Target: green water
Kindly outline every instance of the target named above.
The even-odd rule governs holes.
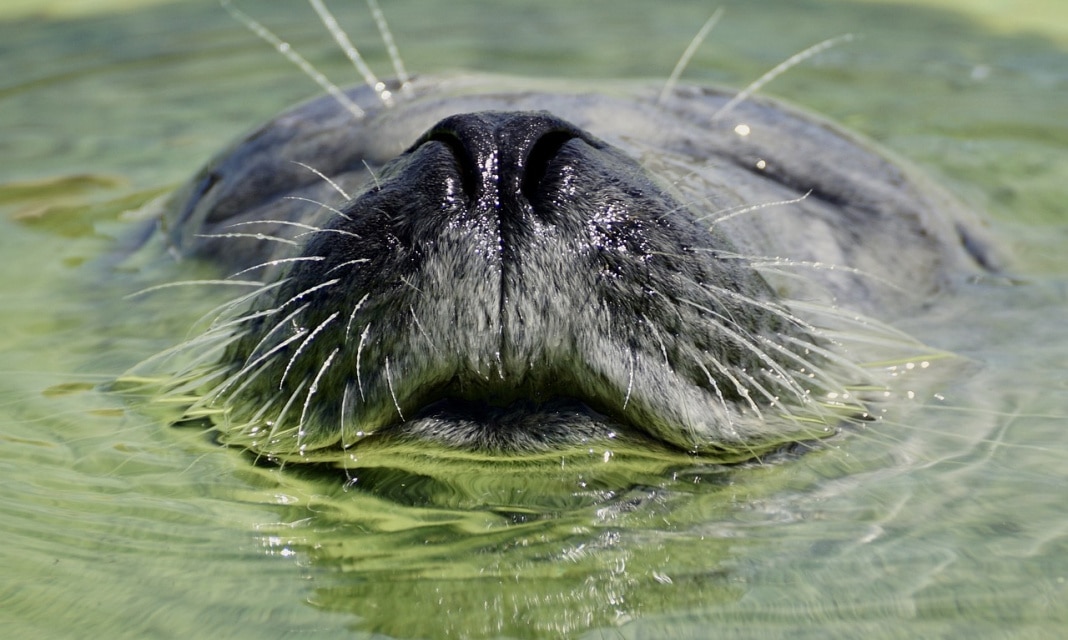
[[[178,339],[212,302],[183,291],[134,301],[123,296],[150,283],[193,276],[193,267],[143,258],[115,264],[123,242],[138,226],[131,211],[177,184],[226,141],[317,88],[208,0],[201,2],[60,2],[79,11],[48,13],[49,3],[15,3],[0,13],[0,469],[0,625],[6,637],[330,637],[379,633],[396,637],[1061,637],[1068,624],[1068,261],[1068,36],[1068,11],[1038,1],[1018,3],[1031,19],[993,24],[978,7],[966,14],[902,4],[815,1],[722,2],[728,13],[685,74],[690,81],[742,85],[809,44],[850,31],[861,37],[785,74],[766,90],[839,120],[919,164],[987,214],[1010,254],[1013,278],[979,283],[901,328],[962,357],[918,375],[933,376],[906,417],[836,441],[827,449],[780,464],[739,468],[611,463],[631,488],[611,496],[569,470],[536,473],[510,497],[494,491],[496,470],[459,477],[466,498],[450,502],[446,487],[411,476],[379,479],[408,485],[377,493],[346,489],[342,478],[256,465],[240,452],[217,447],[196,430],[171,428],[97,386]],[[692,34],[716,7],[707,3],[571,2],[433,3],[422,0],[382,0],[409,68],[421,73],[460,68],[535,75],[665,78]],[[341,83],[355,79],[305,4],[244,1],[241,6],[279,31]],[[337,8],[346,28],[380,70],[388,65],[361,2]],[[521,492],[558,492],[559,502],[528,500]]]

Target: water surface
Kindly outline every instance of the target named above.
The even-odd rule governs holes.
[[[193,290],[129,300],[124,296],[154,282],[198,276],[198,267],[145,256],[119,261],[141,206],[176,186],[228,140],[318,88],[210,2],[101,0],[93,2],[13,3],[0,11],[0,150],[0,501],[0,623],[10,637],[326,637],[380,633],[396,637],[573,636],[732,637],[1059,637],[1068,622],[1068,335],[1065,321],[1068,262],[1068,124],[1068,11],[1040,1],[1017,3],[1019,14],[998,14],[994,3],[805,1],[725,2],[726,16],[685,73],[687,81],[743,85],[810,44],[847,32],[859,36],[778,78],[766,91],[837,119],[916,163],[988,216],[1011,258],[1008,277],[977,282],[901,327],[958,357],[909,373],[920,393],[900,415],[797,460],[738,468],[673,464],[669,469],[617,460],[609,476],[626,490],[609,493],[575,469],[534,473],[526,485],[496,476],[507,471],[474,464],[457,477],[463,496],[416,476],[378,478],[379,487],[399,483],[395,492],[346,487],[344,477],[257,465],[241,452],[217,447],[199,430],[168,428],[158,415],[99,388],[140,360],[176,342],[214,301]],[[694,32],[716,7],[705,3],[571,2],[433,3],[423,0],[382,0],[408,67],[423,74],[458,68],[541,76],[664,79]],[[340,83],[356,80],[305,4],[245,1],[242,6],[284,36]],[[336,7],[346,28],[379,70],[388,71],[384,50],[361,3]]]

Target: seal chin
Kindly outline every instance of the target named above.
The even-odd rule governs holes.
[[[615,437],[643,437],[689,451],[747,455],[785,441],[816,436],[833,427],[833,412],[817,399],[841,390],[825,357],[826,347],[807,324],[781,305],[772,289],[729,240],[707,225],[625,153],[546,111],[485,111],[449,116],[433,126],[324,223],[311,228],[301,254],[291,259],[277,286],[264,288],[223,360],[225,372],[207,397],[228,406],[226,439],[270,456],[348,448],[364,440],[387,438],[431,440],[450,446],[497,451],[525,451]]]

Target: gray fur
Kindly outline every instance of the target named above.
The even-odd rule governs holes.
[[[730,93],[684,86],[660,103],[652,86],[556,87],[483,76],[420,79],[389,108],[364,88],[347,94],[368,113],[359,121],[331,98],[321,98],[284,113],[220,155],[175,196],[162,223],[175,251],[212,260],[235,272],[253,268],[269,286],[252,301],[225,356],[204,386],[205,402],[227,407],[221,425],[227,439],[268,455],[285,455],[352,446],[372,438],[427,439],[458,447],[517,452],[612,437],[648,438],[684,450],[745,457],[770,446],[832,432],[838,421],[865,412],[861,401],[839,402],[863,374],[824,334],[850,312],[888,319],[913,310],[992,262],[977,223],[950,198],[840,129],[772,102],[752,99],[720,114]],[[522,182],[537,162],[546,175],[534,186]]]

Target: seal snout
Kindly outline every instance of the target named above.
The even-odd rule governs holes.
[[[548,112],[486,111],[448,116],[379,173],[372,186],[342,207],[327,226],[309,235],[301,256],[225,358],[235,364],[220,396],[227,395],[238,430],[254,434],[270,423],[270,439],[254,444],[260,450],[349,446],[371,434],[430,439],[457,446],[519,449],[625,431],[693,450],[706,440],[718,448],[744,443],[743,422],[761,414],[753,397],[805,396],[782,360],[798,360],[784,349],[765,346],[798,330],[761,277],[744,263],[716,257],[732,247],[659,186],[629,156]]]
[[[479,112],[450,116],[431,128],[409,151],[430,143],[440,143],[449,148],[457,163],[469,204],[473,206],[514,206],[521,200],[529,201],[538,197],[540,183],[563,145],[574,139],[580,139],[593,146],[601,146],[590,135],[548,112]]]

